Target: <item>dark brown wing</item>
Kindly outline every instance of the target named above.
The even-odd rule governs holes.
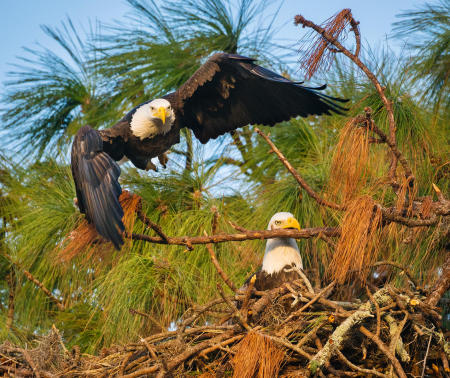
[[[86,215],[86,219],[94,225],[99,234],[112,242],[118,250],[124,242],[121,235],[124,230],[124,226],[122,222],[123,211],[119,201],[121,190],[118,180],[120,173],[120,168],[114,160],[104,149],[104,143],[99,132],[88,126],[84,126],[78,132],[73,141],[71,157],[71,167],[80,211]],[[111,150],[120,151],[119,138],[111,138]]]
[[[326,87],[314,88],[308,88],[287,79],[269,70],[255,64],[253,59],[236,55],[220,53],[213,56],[195,72],[193,76],[174,93],[176,101],[171,102],[176,109],[181,127],[190,127],[201,142],[205,143],[210,139],[249,124],[256,124],[273,125],[279,122],[288,120],[296,116],[302,116],[328,114],[332,111],[340,114],[346,109],[335,103],[347,101],[327,96],[316,92]]]

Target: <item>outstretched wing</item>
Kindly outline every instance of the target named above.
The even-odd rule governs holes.
[[[84,126],[78,132],[73,141],[71,156],[71,167],[80,211],[85,214],[88,221],[94,225],[98,233],[108,240],[112,242],[118,250],[124,242],[121,235],[124,230],[124,226],[122,222],[123,212],[122,208],[119,202],[119,197],[121,193],[121,188],[118,181],[120,170],[119,166],[103,148],[103,141],[99,132],[88,126]]]
[[[255,64],[253,59],[231,54],[220,53],[213,56],[195,72],[193,76],[173,94],[176,99],[175,106],[181,116],[181,125],[192,129],[197,138],[203,143],[227,132],[249,124],[256,124],[273,125],[282,121],[286,121],[296,116],[302,116],[328,114],[332,111],[340,114],[346,109],[336,103],[347,101],[322,94],[318,92],[326,87],[314,88],[308,88],[285,78],[269,70]]]

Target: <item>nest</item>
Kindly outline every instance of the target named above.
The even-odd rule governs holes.
[[[448,363],[449,345],[441,328],[441,318],[436,308],[428,306],[421,291],[401,290],[388,286],[359,293],[361,300],[338,301],[342,288],[334,282],[323,288],[312,288],[304,275],[301,279],[271,290],[258,292],[251,285],[229,297],[218,284],[220,297],[204,305],[190,308],[178,323],[176,330],[150,335],[130,344],[103,349],[99,355],[82,355],[77,347],[67,350],[57,329],[53,328],[49,335],[38,340],[34,349],[23,349],[7,343],[0,346],[0,372],[6,376],[69,377],[95,377],[118,376],[132,377],[151,376],[186,376],[219,377],[223,376],[246,377],[299,377],[316,375],[323,376],[370,376],[387,377],[393,372],[399,377],[429,375],[445,377],[449,372]]]

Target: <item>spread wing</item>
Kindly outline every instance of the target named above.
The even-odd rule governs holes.
[[[328,114],[332,111],[340,114],[346,109],[336,103],[348,101],[331,97],[320,93],[325,86],[318,88],[308,88],[287,79],[269,70],[255,64],[253,59],[237,55],[220,53],[213,56],[195,72],[193,76],[174,93],[177,100],[176,106],[181,118],[181,126],[191,128],[198,139],[203,143],[227,132],[249,124],[256,124],[273,125],[279,122],[288,120],[296,116],[302,116]]]
[[[98,233],[108,240],[112,242],[117,249],[124,243],[121,235],[124,230],[124,226],[122,222],[123,211],[119,201],[121,190],[118,180],[120,173],[120,169],[118,165],[110,155],[104,151],[103,141],[99,132],[87,126],[83,126],[78,132],[73,141],[71,156],[71,167],[80,211],[85,214],[88,221],[94,225]]]

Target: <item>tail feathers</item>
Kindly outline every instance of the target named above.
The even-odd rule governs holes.
[[[80,129],[75,138],[72,147],[72,157],[71,162],[72,172],[75,183],[79,207],[81,212],[85,214],[88,221],[93,224],[100,235],[114,244],[115,248],[119,249],[123,244],[122,234],[125,229],[122,220],[123,214],[123,210],[119,202],[119,197],[122,191],[118,180],[120,173],[120,169],[118,165],[107,153],[103,151],[103,142],[98,132],[87,125]]]

